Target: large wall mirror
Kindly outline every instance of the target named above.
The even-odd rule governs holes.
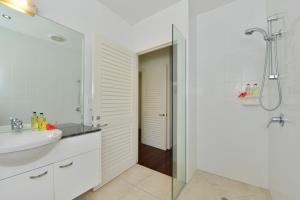
[[[18,12],[4,6],[0,5],[0,125],[6,125],[10,124],[9,117],[17,117],[25,123],[29,123],[33,111],[45,113],[48,121],[54,123],[60,124],[71,123],[83,123],[83,86],[83,35],[77,32],[39,16],[29,16]]]

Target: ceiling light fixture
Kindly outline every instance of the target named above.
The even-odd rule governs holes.
[[[50,34],[47,36],[52,40],[56,42],[65,42],[66,40],[66,38],[60,35]]]
[[[32,0],[0,0],[0,4],[2,4],[20,12],[24,13],[28,15],[33,16],[36,14],[36,8],[34,4],[33,5]]]

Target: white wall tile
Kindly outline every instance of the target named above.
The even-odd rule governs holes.
[[[1,45],[0,52],[0,106],[1,110],[0,121],[0,125],[9,125],[9,117],[16,117],[20,119],[25,123],[30,123],[30,119],[33,111],[38,112],[44,112],[48,121],[54,123],[82,123],[81,114],[75,110],[79,103],[80,86],[77,81],[82,79],[82,65],[81,48],[72,48],[65,45],[55,43],[0,27],[1,34],[0,41]]]
[[[198,15],[198,36],[197,48],[198,66],[197,77],[198,81],[197,88],[198,94],[197,98],[198,134],[197,144],[198,168],[207,171],[259,186],[268,187],[268,132],[265,126],[269,115],[258,106],[246,107],[242,105],[237,97],[240,86],[247,83],[260,82],[263,70],[265,43],[260,35],[247,36],[243,34],[247,28],[256,27],[266,28],[266,10],[265,1],[257,0],[237,0],[227,5],[208,12],[203,14]]]
[[[274,200],[296,200],[300,199],[300,181],[299,183],[300,175],[300,136],[299,132],[300,126],[300,119],[299,115],[300,111],[300,99],[299,95],[300,87],[299,81],[300,53],[300,24],[299,20],[300,16],[299,12],[300,2],[295,0],[287,0],[283,1],[277,0],[267,0],[267,4],[268,16],[277,13],[284,17],[279,22],[280,24],[276,26],[277,29],[282,28],[286,33],[279,44],[281,81],[282,81],[283,103],[279,110],[270,113],[270,117],[277,116],[282,112],[288,120],[288,123],[282,128],[275,125],[271,127],[269,135],[270,143],[269,152],[270,162],[269,166],[270,170],[270,187],[272,194]],[[276,88],[271,85],[271,95],[272,93],[271,104],[276,100]]]

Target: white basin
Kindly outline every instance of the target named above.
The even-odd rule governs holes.
[[[0,165],[18,165],[30,162],[42,156],[46,153],[60,140],[62,136],[62,130],[40,131],[29,129],[25,129],[19,132],[13,131],[5,132],[6,127],[0,127]]]

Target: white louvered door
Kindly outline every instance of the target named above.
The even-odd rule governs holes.
[[[167,135],[167,66],[155,63],[155,64],[143,67],[142,70],[142,143],[150,146],[165,150],[167,149],[166,141]]]
[[[132,166],[137,163],[138,155],[138,131],[137,117],[138,113],[137,98],[138,77],[137,60],[137,56],[132,52],[111,43],[105,40],[98,34],[94,34],[93,45],[93,114],[94,118],[93,125],[102,127],[102,185],[105,184]]]

